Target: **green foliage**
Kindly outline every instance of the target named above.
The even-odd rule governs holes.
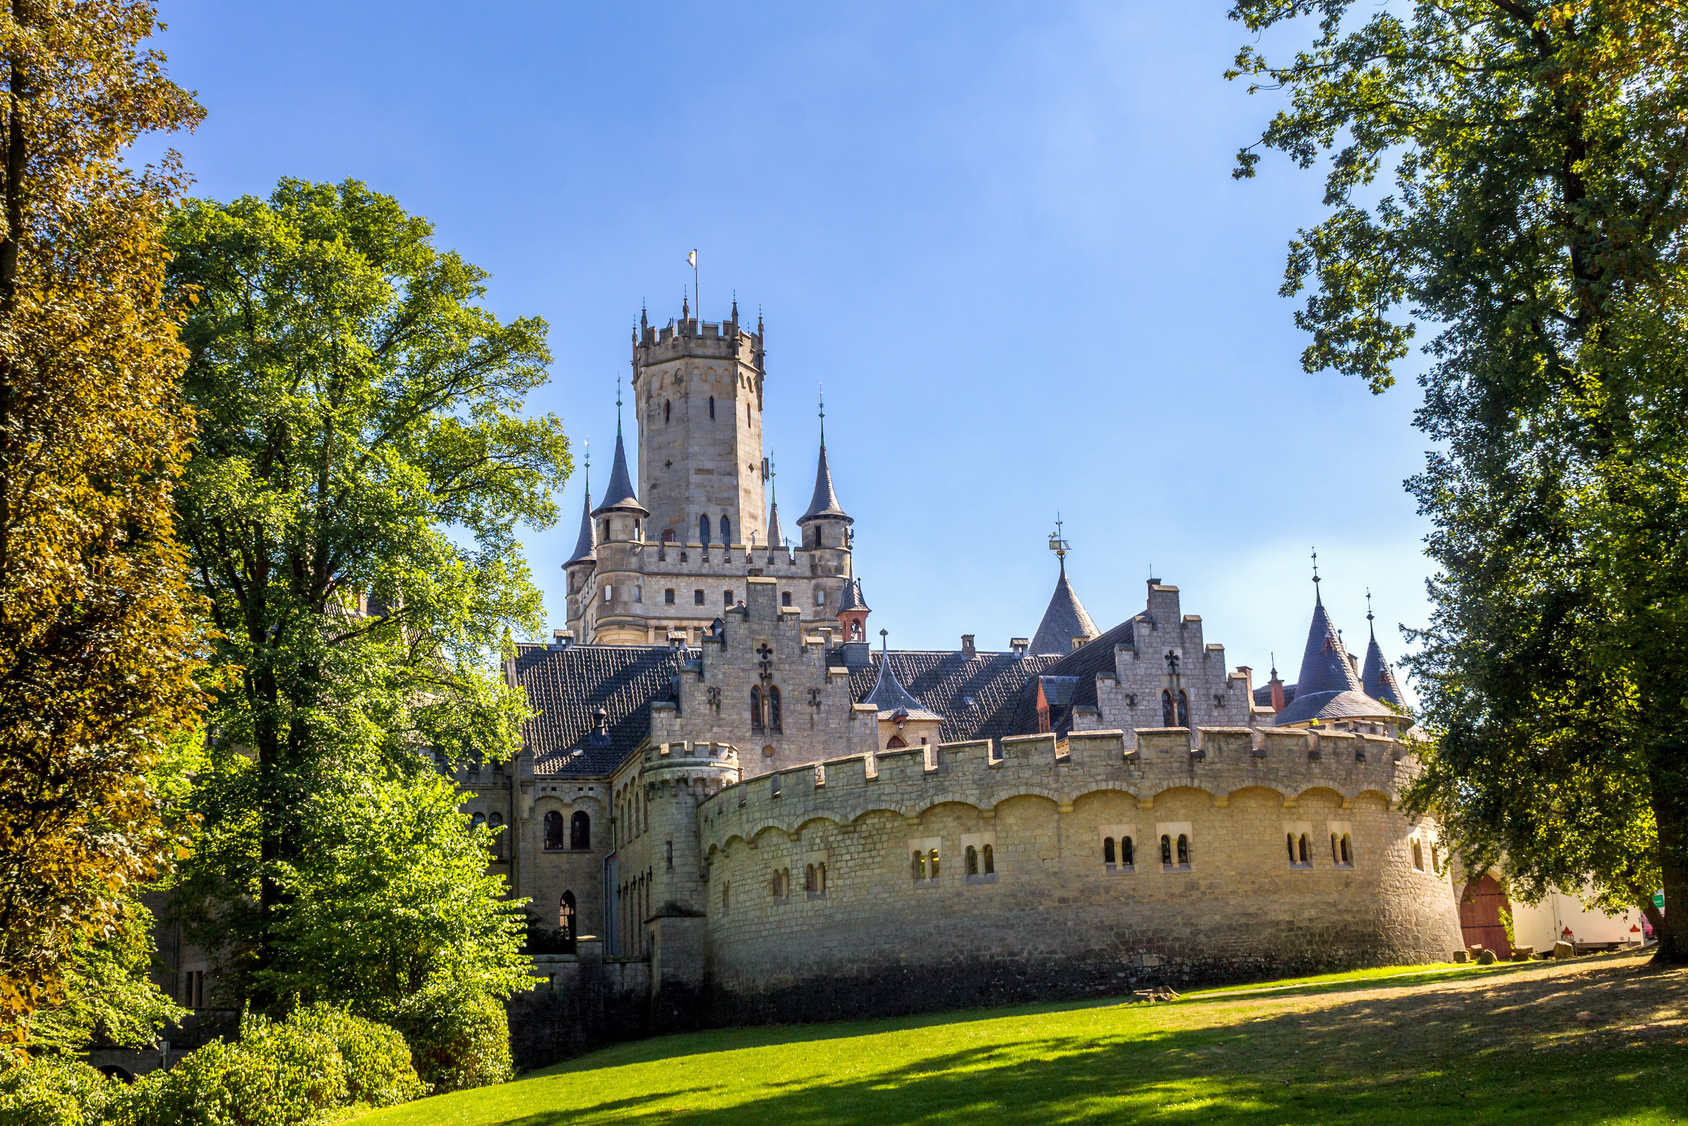
[[[187,1013],[159,989],[148,974],[153,962],[152,914],[143,905],[133,901],[121,922],[102,938],[82,937],[73,948],[65,970],[62,1000],[37,1010],[27,1021],[28,1046],[31,1051],[77,1052],[91,1045],[140,1048],[154,1043],[161,1029],[169,1022],[181,1019]]]
[[[1413,659],[1432,742],[1410,801],[1437,814],[1470,868],[1498,867],[1521,899],[1590,884],[1606,909],[1640,904],[1663,934],[1662,957],[1688,961],[1688,944],[1650,904],[1653,889],[1688,900],[1688,257],[1688,11],[1679,5],[1620,0],[1418,2],[1358,12],[1348,0],[1237,0],[1231,14],[1257,32],[1302,15],[1319,17],[1311,46],[1280,66],[1246,47],[1230,75],[1288,91],[1291,106],[1274,117],[1259,141],[1308,167],[1330,153],[1325,194],[1331,217],[1292,242],[1284,295],[1314,287],[1296,321],[1314,335],[1303,365],[1361,376],[1376,392],[1388,387],[1416,323],[1436,327],[1417,426],[1437,444],[1410,488],[1435,524],[1427,545],[1440,570],[1430,584],[1434,613]],[[1254,175],[1257,154],[1244,150],[1237,175]],[[1392,188],[1376,183],[1390,163]]]
[[[123,920],[135,882],[151,879],[169,859],[172,844],[144,774],[169,734],[189,725],[201,699],[191,676],[199,651],[170,498],[192,428],[175,384],[184,359],[161,288],[167,256],[161,238],[161,215],[181,187],[175,163],[140,171],[127,162],[127,150],[142,134],[193,126],[201,112],[191,97],[164,77],[161,57],[146,48],[158,28],[151,0],[13,0],[0,17],[0,131],[6,136],[0,170],[0,811],[0,1042],[21,1040],[31,1011],[61,1001],[71,952]]]
[[[453,782],[430,771],[415,777],[394,779],[339,772],[301,804],[301,818],[309,834],[309,847],[280,867],[280,884],[290,906],[275,933],[278,940],[275,961],[254,973],[254,984],[267,995],[352,1006],[353,1010],[382,1020],[431,982],[504,997],[531,984],[521,952],[522,909],[500,898],[507,890],[501,877],[486,874],[491,838],[486,827],[474,828],[459,809],[460,797]]]
[[[215,660],[235,674],[214,697],[212,760],[194,792],[203,827],[176,890],[192,935],[231,954],[222,979],[231,996],[280,1011],[291,995],[333,1000],[337,988],[389,995],[434,971],[499,980],[503,965],[477,966],[481,950],[502,948],[485,910],[464,898],[492,899],[495,886],[468,873],[462,839],[443,830],[424,757],[507,759],[515,752],[525,704],[499,673],[505,631],[536,629],[540,605],[513,535],[517,523],[546,527],[556,516],[548,489],[569,471],[568,446],[555,417],[523,418],[522,396],[545,380],[545,324],[534,318],[501,323],[478,305],[485,273],[432,244],[429,224],[354,181],[334,187],[284,179],[268,199],[189,203],[171,221],[172,286],[196,302],[181,331],[191,354],[183,386],[200,415],[200,440],[178,499],[183,534],[220,638]],[[328,964],[333,953],[370,965],[323,928],[355,922],[363,893],[370,918],[394,920],[399,886],[455,904],[412,942],[374,942],[384,969],[367,989]],[[350,822],[339,801],[382,819],[387,844]],[[414,827],[390,819],[410,809],[435,819]]]
[[[0,1126],[95,1126],[104,1121],[107,1107],[115,1092],[115,1084],[93,1068],[80,1061],[53,1055],[34,1057],[18,1056],[0,1074]]]
[[[404,1040],[394,1030],[327,1007],[298,1010],[281,1023],[250,1013],[243,1019],[240,1039],[231,1045],[215,1041],[195,1051],[170,1071],[149,1073],[124,1093],[114,1117],[118,1126],[304,1126],[327,1121],[351,1105],[388,1106],[416,1097],[424,1089],[410,1064]]]
[[[391,1018],[410,1044],[414,1066],[433,1092],[439,1093],[504,1082],[512,1076],[507,1014],[496,999],[469,989],[434,986],[408,999]]]

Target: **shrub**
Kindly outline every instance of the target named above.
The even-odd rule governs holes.
[[[323,1003],[296,1010],[285,1022],[287,1027],[313,1029],[333,1039],[343,1062],[349,1101],[374,1107],[392,1106],[420,1097],[426,1090],[412,1063],[410,1049],[404,1037],[391,1027],[358,1017]]]
[[[95,1126],[102,1121],[117,1084],[80,1060],[49,1055],[34,1058],[19,1056],[0,1072],[0,1126]]]
[[[503,1082],[512,1076],[508,1024],[504,1008],[497,999],[468,987],[432,986],[406,1000],[391,1018],[409,1043],[415,1069],[434,1094]]]

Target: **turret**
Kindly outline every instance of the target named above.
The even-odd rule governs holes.
[[[847,531],[854,519],[844,512],[837,498],[830,469],[824,433],[824,402],[821,413],[821,437],[814,490],[809,508],[796,522],[803,530],[805,548],[848,548]]]
[[[867,640],[866,623],[871,608],[865,603],[859,579],[853,579],[845,583],[837,616],[842,628],[843,638],[845,642],[858,642]]]
[[[592,515],[588,450],[583,469],[585,491],[579,531],[575,548],[569,559],[562,565],[567,577],[567,621],[576,626],[584,610],[584,596],[589,596],[588,584],[595,564],[595,527]]]
[[[1363,689],[1372,698],[1405,708],[1404,698],[1394,672],[1384,657],[1375,635],[1374,615],[1371,609],[1371,597],[1368,589],[1367,594],[1368,613],[1367,618],[1370,637],[1361,674]]]

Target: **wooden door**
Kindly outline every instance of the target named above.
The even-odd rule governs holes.
[[[1502,920],[1502,911],[1510,913],[1510,906],[1505,894],[1495,879],[1488,874],[1468,883],[1460,899],[1461,928],[1466,946],[1480,945],[1486,949],[1493,950],[1500,959],[1510,958],[1512,951]]]

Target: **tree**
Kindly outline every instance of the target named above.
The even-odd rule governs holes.
[[[521,397],[546,379],[545,323],[533,318],[502,323],[477,305],[485,273],[432,245],[430,224],[354,181],[335,186],[282,180],[268,200],[190,201],[170,222],[171,286],[196,300],[181,332],[191,354],[183,385],[201,420],[194,456],[177,498],[196,583],[218,632],[215,662],[239,673],[215,695],[210,714],[214,762],[195,790],[202,827],[177,889],[195,933],[228,954],[224,983],[237,998],[271,1006],[299,985],[299,957],[323,936],[318,924],[338,899],[378,873],[330,869],[375,863],[340,845],[344,829],[323,795],[389,802],[431,801],[421,779],[436,754],[449,760],[510,758],[516,749],[523,702],[498,672],[505,628],[537,629],[539,602],[513,536],[516,522],[544,527],[556,518],[548,487],[569,470],[567,442],[555,417],[520,418]],[[403,863],[446,874],[461,856],[430,858],[431,840],[399,833]],[[452,894],[491,895],[481,881]]]
[[[1432,521],[1432,618],[1410,663],[1422,686],[1424,719],[1434,734],[1409,801],[1436,813],[1471,868],[1498,867],[1525,899],[1590,883],[1605,907],[1641,906],[1661,934],[1660,959],[1688,961],[1688,915],[1659,915],[1651,893],[1662,885],[1669,904],[1688,904],[1688,276],[1688,11],[1641,0],[1455,0],[1350,18],[1349,0],[1237,0],[1230,14],[1256,32],[1300,16],[1319,17],[1314,43],[1282,66],[1245,47],[1230,76],[1289,90],[1290,108],[1274,116],[1257,144],[1286,152],[1304,169],[1331,153],[1325,196],[1330,217],[1292,242],[1283,294],[1314,286],[1296,322],[1314,335],[1302,364],[1358,376],[1383,392],[1418,323],[1436,326],[1417,424],[1437,445],[1409,486]],[[1254,145],[1239,154],[1238,177],[1255,174]],[[1389,161],[1393,192],[1375,183]]]
[[[163,77],[161,55],[139,49],[157,27],[152,3],[141,0],[12,0],[0,14],[0,135],[0,560],[0,945],[0,1039],[21,1038],[30,1011],[63,998],[66,959],[105,932],[124,928],[133,885],[156,874],[173,846],[144,775],[162,740],[191,724],[200,698],[191,676],[198,651],[170,497],[192,424],[174,385],[184,358],[164,298],[163,212],[180,187],[174,162],[138,172],[123,165],[122,153],[141,133],[192,126],[201,112],[191,98]]]

